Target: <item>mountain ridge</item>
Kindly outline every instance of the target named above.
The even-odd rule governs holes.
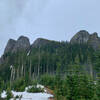
[[[4,63],[5,59],[4,61],[4,55],[6,55],[8,53],[16,53],[16,52],[25,50],[26,51],[31,51],[31,49],[36,48],[43,47],[41,46],[49,45],[51,43],[55,44],[53,45],[58,45],[54,43],[57,42],[58,44],[62,42],[50,40],[42,38],[37,38],[31,45],[29,39],[29,38],[25,36],[20,36],[17,40],[11,39],[9,39],[4,51],[4,53],[1,57],[0,60],[0,64]],[[98,37],[98,33],[94,32],[95,33],[91,34],[87,31],[85,30],[81,30],[75,34],[67,44],[79,44],[83,45],[81,44],[86,44],[92,47],[95,51],[100,50],[100,37]]]
[[[29,48],[30,47],[30,43],[28,38],[24,36],[20,36],[17,40],[11,39],[9,39],[4,51],[4,54],[10,52],[15,53],[20,50],[24,50]]]
[[[83,44],[85,43],[93,47],[94,50],[100,50],[100,37],[98,37],[98,33],[95,32],[91,34],[88,32],[84,30],[80,30],[82,31],[77,32],[72,38],[70,41],[71,44],[76,44],[74,43]]]
[[[69,71],[72,65],[80,65],[81,67],[81,71],[87,71],[89,74],[92,73],[91,76],[96,76],[97,70],[94,69],[97,67],[94,67],[95,63],[96,55],[97,51],[95,50],[99,50],[100,43],[100,39],[97,34],[97,33],[90,34],[86,31],[82,31],[84,30],[80,31],[73,36],[70,42],[62,41],[63,42],[56,41],[52,41],[47,39],[39,38],[35,40],[31,45],[27,37],[21,36],[16,41],[12,39],[9,40],[5,49],[5,53],[3,55],[0,60],[0,70],[1,74],[0,74],[3,78],[6,75],[8,75],[9,79],[11,74],[10,73],[10,66],[14,66],[13,67],[15,71],[14,75],[15,79],[18,79],[21,74],[22,77],[28,74],[30,78],[42,75],[46,73],[53,74],[55,74],[57,70],[57,67],[60,67],[61,73],[62,75],[67,73],[67,71]],[[6,81],[6,78],[5,79]]]
[[[8,52],[12,52],[13,53],[18,51],[19,50],[23,50],[24,48],[24,50],[32,48],[41,46],[46,45],[48,45],[49,42],[52,42],[52,40],[50,40],[42,38],[38,38],[31,44],[30,45],[29,38],[24,36],[20,36],[17,41],[13,39],[9,39],[9,40],[4,51],[4,54]],[[91,34],[87,31],[85,30],[81,30],[75,34],[71,39],[70,42],[67,43],[76,44],[74,43],[79,44],[84,44],[85,43],[93,47],[94,50],[100,50],[100,37],[98,37],[98,33],[94,32],[95,33]],[[60,41],[56,41],[54,42],[58,42]]]

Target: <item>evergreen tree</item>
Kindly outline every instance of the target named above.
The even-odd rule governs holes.
[[[13,96],[13,95],[10,89],[11,88],[7,88],[7,94],[6,92],[7,98],[5,99],[9,100],[14,97]]]
[[[97,96],[99,100],[100,100],[100,74],[98,74],[97,81],[96,85],[97,83],[96,92]]]

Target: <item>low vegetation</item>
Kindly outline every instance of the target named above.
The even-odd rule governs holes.
[[[40,88],[37,88],[36,86],[32,86],[34,87],[28,89],[27,92],[31,93],[35,93],[44,92],[44,90]]]
[[[13,96],[13,95],[10,89],[11,88],[7,88],[6,95],[7,95],[6,99],[9,100],[14,97]]]

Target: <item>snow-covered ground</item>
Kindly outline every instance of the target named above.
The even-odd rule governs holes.
[[[22,95],[22,99],[20,100],[48,100],[49,97],[52,97],[52,95],[45,93],[34,93],[20,92],[16,92],[12,91],[12,92],[15,98],[17,95],[20,96]],[[2,95],[3,98],[6,97],[6,92],[3,92]],[[13,100],[15,99],[10,99]],[[17,100],[19,100],[18,98]]]
[[[12,91],[12,95],[13,93],[14,97],[23,95],[22,96],[22,99],[20,100],[48,100],[49,97],[53,97],[53,95],[45,93],[29,93],[27,92],[27,88],[29,88],[33,87],[31,86],[28,87],[27,86],[24,92],[18,92]],[[6,96],[6,92],[4,90],[2,94],[1,93],[2,98],[5,98]],[[41,88],[39,87],[43,88],[45,87],[41,85],[37,85],[37,87],[38,87]],[[18,100],[20,99],[15,99],[17,100]],[[14,99],[10,99],[13,100],[14,100]],[[45,91],[46,91],[46,90],[45,89]]]

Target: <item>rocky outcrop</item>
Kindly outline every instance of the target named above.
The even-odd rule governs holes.
[[[9,52],[13,53],[21,50],[25,50],[29,48],[30,48],[30,43],[28,38],[24,36],[20,36],[22,37],[19,37],[17,41],[16,41],[12,39],[9,40],[6,47],[4,51],[4,55],[5,54]]]
[[[41,38],[37,38],[39,39],[35,40],[31,47],[32,48],[37,47],[35,48],[42,46],[43,46],[49,43],[50,41],[46,39]]]
[[[70,43],[73,43],[71,44],[75,43],[84,44],[82,43],[87,43],[87,42],[89,39],[89,33],[87,31],[83,30],[82,30],[77,33],[76,34],[71,40]]]
[[[21,50],[26,50],[30,48],[31,46],[31,48],[38,47],[42,46],[47,45],[52,42],[54,42],[46,39],[40,38],[38,38],[30,47],[30,43],[28,38],[24,36],[20,36],[17,41],[12,39],[9,40],[6,47],[4,51],[4,54],[9,52],[13,53]],[[97,33],[96,32],[92,34],[90,34],[86,31],[84,30],[82,30],[75,34],[72,39],[70,41],[71,44],[79,43],[80,44],[84,44],[85,43],[92,46],[95,50],[100,50],[100,38],[99,38]]]
[[[81,31],[80,31],[77,33],[76,33],[75,37],[74,35],[70,42],[72,44],[78,43],[79,44],[84,44],[85,43],[93,47],[95,51],[96,50],[100,50],[100,38],[99,38],[97,33],[96,32],[92,34],[89,34],[87,31],[83,30]]]
[[[6,47],[4,51],[4,54],[12,51],[16,43],[16,41],[12,39],[11,38],[8,42]]]
[[[24,36],[22,36],[17,39],[19,40],[17,40],[15,45],[12,51],[12,52],[16,52],[21,50],[25,50],[29,48],[30,48],[30,43],[28,38]]]
[[[6,47],[4,51],[4,53],[1,57],[0,60],[0,64],[3,64],[7,58],[7,53],[15,53],[19,51],[26,50],[30,48],[30,43],[28,38],[24,36],[20,36],[22,37],[19,37],[17,41],[12,39],[9,39],[9,40]]]
[[[90,45],[96,50],[100,50],[100,38],[99,38],[97,33],[96,32],[92,34],[91,34],[89,38],[88,43]]]

